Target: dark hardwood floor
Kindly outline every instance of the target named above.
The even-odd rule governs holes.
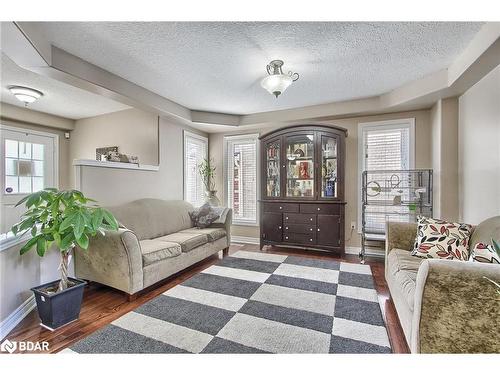
[[[49,345],[49,352],[57,352],[69,346],[123,315],[135,309],[139,306],[187,279],[218,261],[222,256],[222,251],[178,274],[147,290],[133,301],[129,302],[127,296],[121,292],[92,282],[85,288],[83,304],[79,320],[72,323],[53,332],[46,330],[39,325],[39,320],[36,311],[31,312],[6,338],[15,341],[47,341]],[[374,278],[380,305],[385,319],[392,348],[394,353],[409,353],[408,347],[386,284],[384,276],[384,264],[383,259],[367,258],[366,264],[370,264]],[[269,253],[291,255],[323,259],[335,259],[355,263],[359,262],[357,256],[347,255],[341,258],[337,256],[323,252],[277,247],[265,247],[263,251]],[[258,246],[254,245],[235,245],[230,246],[229,255],[239,250],[252,251],[259,251]]]

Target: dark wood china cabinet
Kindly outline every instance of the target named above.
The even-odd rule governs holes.
[[[261,147],[261,167],[260,247],[267,245],[283,245],[326,250],[344,254],[344,183],[345,141],[347,130],[339,127],[319,125],[299,125],[276,130],[260,137]]]

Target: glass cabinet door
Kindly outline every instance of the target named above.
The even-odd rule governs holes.
[[[320,152],[321,154],[320,159],[321,167],[320,198],[338,198],[338,141],[336,137],[321,135],[321,148]]]
[[[279,139],[266,143],[266,188],[265,193],[267,197],[280,197],[280,150],[280,140]]]
[[[285,138],[286,173],[286,197],[307,198],[313,198],[315,193],[314,178],[314,134],[312,131],[311,134],[304,134],[289,136]]]

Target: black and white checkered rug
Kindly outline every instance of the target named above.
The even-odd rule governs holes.
[[[75,344],[62,352],[93,353],[281,353],[391,353],[390,346],[369,266],[357,264],[254,252],[239,251],[143,305]]]

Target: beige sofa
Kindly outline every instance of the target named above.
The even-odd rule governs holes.
[[[115,215],[122,227],[116,232],[107,232],[105,236],[96,236],[91,240],[88,251],[75,251],[75,273],[77,277],[97,282],[120,290],[132,295],[222,250],[226,252],[230,244],[230,228],[232,217],[232,210],[228,212],[224,222],[202,229],[194,228],[188,212],[195,210],[192,205],[184,201],[166,201],[155,199],[142,199],[119,206],[107,208]]]
[[[425,260],[410,255],[417,232],[417,225],[412,223],[387,222],[387,229],[385,277],[406,339],[412,353],[500,353],[500,297],[492,283],[486,277],[500,283],[500,265],[483,263],[432,259]],[[472,248],[477,242],[490,243],[492,238],[500,239],[500,216],[485,221],[476,227],[471,238]]]

